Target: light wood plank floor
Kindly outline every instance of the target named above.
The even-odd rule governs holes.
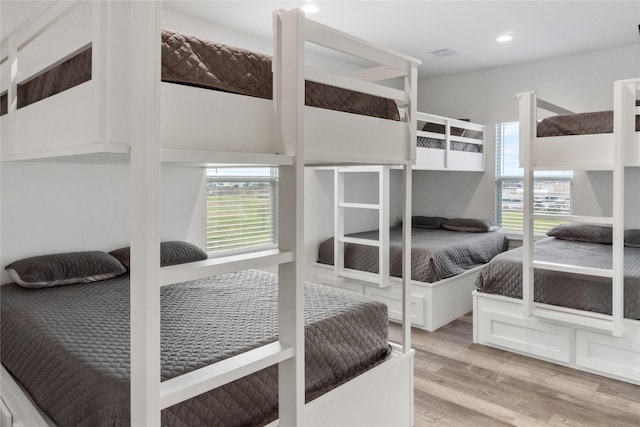
[[[595,426],[600,427],[629,426],[640,427],[640,387],[503,351],[472,343],[472,316],[468,314],[434,332],[428,332],[414,328],[412,332],[412,346],[416,349],[415,366],[415,426],[570,426]],[[398,342],[400,338],[400,326],[392,324],[390,331],[391,339]]]

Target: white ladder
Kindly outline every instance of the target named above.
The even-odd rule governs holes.
[[[389,256],[389,186],[390,166],[351,166],[349,167],[334,167],[334,271],[337,277],[344,277],[378,284],[382,288],[390,285]],[[345,236],[345,212],[348,209],[378,210],[378,222],[379,234],[377,240]],[[371,203],[349,202],[345,200],[345,180],[348,175],[360,173],[376,173],[378,177],[378,203]],[[377,247],[379,257],[378,274],[345,268],[344,263],[344,248],[346,243],[358,244],[368,246]]]
[[[281,78],[274,83],[274,97],[282,138],[281,155],[268,155],[270,165],[280,166],[279,193],[279,249],[213,259],[160,269],[160,216],[159,211],[161,162],[190,162],[205,152],[179,153],[175,150],[161,150],[159,144],[160,46],[159,42],[161,2],[131,2],[129,11],[132,22],[137,22],[132,31],[131,52],[143,52],[131,56],[131,88],[130,93],[131,119],[131,335],[131,426],[161,426],[161,410],[275,364],[279,364],[279,426],[303,425],[304,393],[304,289],[300,261],[303,253],[303,214],[304,158],[301,108],[282,108],[282,104],[297,105],[304,97],[304,78],[297,58],[301,58],[304,44],[298,41],[298,26],[303,25],[304,16],[300,13],[291,13],[273,18],[277,31],[275,51],[282,56],[283,68],[273,72]],[[268,266],[278,264],[279,326],[277,341],[174,378],[161,382],[160,350],[160,290],[162,286],[228,272]],[[237,154],[207,152],[205,157],[252,164],[266,156],[252,153]],[[119,22],[115,21],[105,32],[113,34]],[[109,10],[103,10],[100,16],[107,21]],[[110,8],[107,1],[95,7]]]
[[[638,80],[624,82],[616,82],[614,88],[614,117],[613,162],[611,166],[613,173],[613,215],[609,217],[579,216],[574,215],[566,216],[539,214],[534,214],[534,172],[537,166],[534,164],[537,133],[537,105],[552,105],[541,100],[538,103],[535,92],[530,92],[518,94],[520,106],[521,122],[520,136],[524,177],[524,209],[523,280],[523,317],[533,316],[546,319],[576,323],[609,332],[616,337],[622,336],[624,329],[624,194],[625,149],[632,146],[635,129],[633,109],[628,107],[635,102],[639,85]],[[611,225],[613,234],[612,251],[612,267],[608,269],[579,266],[561,263],[536,261],[534,251],[534,223],[535,219],[560,220],[583,223]],[[612,294],[612,315],[606,315],[580,310],[573,310],[534,301],[534,269],[548,270],[593,276],[611,278]]]

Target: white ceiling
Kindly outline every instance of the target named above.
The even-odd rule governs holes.
[[[165,1],[170,9],[266,39],[272,39],[272,11],[279,9],[290,9],[309,3],[318,4],[321,10],[310,18],[383,46],[421,59],[423,64],[419,72],[421,78],[450,74],[621,46],[637,45],[640,50],[640,0],[628,1],[377,1],[332,1],[328,0],[308,1],[201,1]],[[0,0],[2,38],[17,24],[15,16],[25,14],[36,2]],[[435,56],[429,53],[441,49],[452,49],[460,54],[444,57]],[[511,33],[515,38],[510,42],[501,45],[494,39],[502,33]]]
[[[420,78],[450,74],[590,51],[636,44],[640,50],[640,1],[391,1],[300,1],[185,1],[167,2],[168,8],[263,38],[271,39],[272,29],[271,11],[278,9],[290,9],[309,3],[316,3],[321,10],[310,18],[378,44],[421,59]],[[451,49],[460,53],[454,56],[437,57],[429,53],[441,49]],[[495,41],[502,33],[511,33],[514,38],[511,42],[502,44]]]

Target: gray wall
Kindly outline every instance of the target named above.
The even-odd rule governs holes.
[[[450,216],[468,216],[492,218],[494,214],[494,151],[495,123],[518,120],[516,92],[536,91],[539,97],[578,112],[613,109],[613,81],[621,79],[637,77],[640,73],[640,45],[625,47],[509,66],[436,78],[421,80],[419,85],[418,110],[458,118],[466,118],[487,125],[487,171],[483,174],[426,171],[414,173],[414,213]],[[611,172],[576,172],[574,183],[574,205],[576,214],[607,214],[611,204]],[[636,171],[631,170],[627,195],[640,194],[640,180]],[[636,196],[627,199],[629,206],[639,212]]]
[[[0,169],[1,213],[1,223],[0,264],[3,268],[11,262],[24,257],[55,253],[91,250],[109,251],[129,244],[130,214],[129,165],[34,163],[4,163]],[[164,166],[162,170],[161,211],[161,240],[187,240],[204,248],[205,243],[206,179],[203,168]],[[9,277],[3,269],[1,283],[9,282]]]

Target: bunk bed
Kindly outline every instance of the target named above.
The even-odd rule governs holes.
[[[6,114],[2,114],[2,162],[130,162],[131,208],[131,267],[128,280],[112,279],[122,287],[130,287],[130,404],[132,425],[159,425],[168,421],[164,409],[273,366],[278,365],[278,418],[269,425],[412,425],[412,391],[413,353],[410,347],[410,328],[405,326],[401,345],[391,344],[391,352],[376,365],[305,404],[305,292],[302,287],[304,166],[322,164],[389,164],[403,167],[405,212],[410,212],[411,179],[410,166],[415,160],[415,105],[418,61],[306,19],[301,10],[274,12],[273,100],[202,88],[200,83],[174,84],[164,80],[161,64],[162,6],[160,2],[45,2],[2,43],[0,94],[6,94]],[[224,164],[269,165],[280,167],[279,249],[159,267],[159,172],[162,164],[203,166]],[[278,265],[276,329],[278,339],[210,365],[161,381],[161,344],[161,294],[205,279],[235,284],[233,274],[253,274],[246,270]],[[305,80],[392,100],[404,110],[403,120],[393,120],[305,105]],[[75,63],[78,54],[91,57],[89,80],[69,84],[66,89],[26,106],[21,99],[27,84],[41,76],[48,85],[48,72],[70,60]],[[48,420],[12,376],[3,367],[0,409],[3,425],[48,425]],[[305,40],[378,64],[373,68],[345,75],[304,66]],[[404,90],[395,90],[375,82],[392,78],[404,79]],[[408,326],[408,298],[403,298],[404,324]],[[404,261],[405,290],[410,276],[409,261]],[[410,233],[404,233],[405,246],[410,248]],[[69,292],[73,286],[47,290]]]
[[[316,168],[319,174],[328,170],[334,173],[334,236],[339,236],[335,243],[332,238],[320,243],[318,262],[314,263],[314,278],[316,282],[368,295],[386,303],[389,307],[391,319],[397,320],[401,318],[399,282],[397,278],[401,276],[397,270],[390,277],[388,264],[390,247],[389,231],[380,234],[377,230],[361,235],[344,235],[344,223],[345,209],[373,209],[378,211],[380,229],[388,231],[389,219],[389,168],[379,166]],[[430,252],[426,259],[414,258],[412,262],[414,273],[411,288],[411,325],[432,331],[471,311],[472,307],[470,295],[475,288],[473,284],[482,264],[506,249],[506,237],[499,233],[481,238],[464,233],[451,232],[443,238],[447,231],[440,229],[440,233],[431,233],[436,240],[435,247],[447,258],[451,268],[444,272],[433,275],[429,273],[416,278],[416,273],[429,267],[429,260],[433,261],[429,242],[424,240],[424,234],[429,232],[423,228],[409,228],[422,241],[419,250]],[[412,170],[485,171],[485,156],[484,143],[486,132],[485,126],[462,119],[455,119],[417,111],[416,146],[416,162]],[[351,173],[378,173],[378,203],[355,203],[344,200],[344,178]],[[351,251],[367,253],[369,266],[364,268],[344,264],[343,260]],[[402,229],[392,230],[396,247]],[[450,254],[457,251],[465,252],[454,261]],[[486,227],[486,223],[478,219],[473,226]],[[447,237],[453,237],[454,241],[446,242]]]
[[[614,112],[575,115],[570,111],[537,98],[534,92],[519,93],[521,161],[525,170],[524,243],[522,248],[501,255],[489,264],[478,280],[478,290],[474,292],[474,342],[507,350],[640,385],[640,325],[637,309],[640,298],[637,289],[637,270],[638,266],[637,235],[637,217],[624,218],[625,168],[640,167],[640,78],[614,82]],[[543,215],[533,213],[533,170],[610,170],[613,174],[613,213],[612,217]],[[534,242],[533,223],[534,219],[552,219],[570,222],[550,231],[551,238]],[[557,115],[537,123],[538,109],[544,109]],[[607,125],[595,125],[592,119],[604,117]],[[587,133],[581,130],[584,126],[585,118]]]

